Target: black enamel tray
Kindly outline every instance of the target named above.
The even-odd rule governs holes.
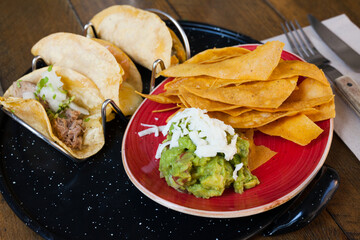
[[[75,163],[65,157],[0,111],[0,190],[4,198],[12,209],[23,222],[45,239],[244,239],[262,231],[279,215],[292,204],[293,200],[277,208],[267,212],[248,217],[229,219],[216,219],[191,216],[168,209],[150,200],[134,187],[124,171],[121,158],[121,143],[126,126],[119,118],[107,124],[106,144],[101,151],[84,163]],[[193,55],[208,48],[229,46],[246,43],[259,43],[254,39],[228,30],[206,24],[184,21],[180,22],[189,39]],[[149,91],[150,72],[140,67],[139,69],[143,77],[145,92]]]

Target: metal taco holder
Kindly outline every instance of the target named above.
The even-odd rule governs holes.
[[[155,13],[164,17],[165,17],[172,22],[179,32],[185,48],[186,55],[186,59],[189,59],[191,56],[191,51],[189,41],[186,34],[178,22],[173,17],[166,13],[157,9],[144,9],[147,11]],[[149,89],[151,93],[154,90],[155,86],[155,82],[157,71],[156,71],[159,64],[160,64],[161,70],[165,70],[165,65],[162,59],[157,59],[153,63]],[[84,27],[84,35],[91,38],[91,37],[98,38],[98,35],[94,26],[91,22],[88,22]],[[91,33],[89,29],[89,28],[91,28]]]
[[[20,118],[13,113],[7,110],[3,107],[0,107],[2,111],[9,116],[14,120],[29,130],[35,135],[40,138],[60,152],[70,159],[77,163],[83,162],[89,158],[80,159],[76,158],[73,156],[66,150],[58,144],[53,140],[44,135],[40,132],[35,129]],[[101,109],[102,126],[103,130],[104,138],[105,141],[106,133],[105,135],[106,129],[106,107],[110,104],[113,108],[114,111],[120,116],[122,120],[127,122],[128,121],[114,101],[110,99],[108,99],[103,102]],[[32,71],[33,71],[37,69],[37,64],[41,61],[46,62],[40,57],[42,56],[35,56],[32,61]]]

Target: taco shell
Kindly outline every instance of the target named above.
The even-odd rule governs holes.
[[[43,105],[38,101],[34,99],[25,99],[12,96],[15,86],[17,85],[11,85],[9,89],[5,92],[4,96],[0,98],[0,104],[7,110],[12,112],[31,126],[44,135],[56,142],[66,150],[74,157],[78,159],[83,159],[91,156],[98,152],[103,146],[105,142],[104,139],[103,130],[101,122],[101,105],[104,100],[99,90],[93,82],[81,74],[71,69],[58,67],[54,66],[53,69],[56,73],[57,76],[61,76],[61,82],[63,82],[63,89],[67,91],[69,95],[75,97],[73,102],[79,106],[87,110],[90,114],[85,117],[89,120],[83,122],[84,131],[82,147],[79,149],[71,149],[55,135],[49,118]],[[21,81],[20,85],[24,82],[38,83],[42,77],[41,74],[49,69],[46,67],[34,71],[22,77],[22,78],[17,81]]]
[[[164,61],[165,67],[169,67],[171,63],[175,64],[184,60],[185,52],[179,40],[172,37],[173,33],[171,33],[165,23],[156,14],[126,5],[115,5],[101,11],[93,17],[90,21],[94,26],[99,37],[111,42],[127,53],[134,61],[151,70],[154,60],[161,59]],[[176,54],[176,59],[174,59],[172,52]]]
[[[88,38],[76,34],[59,32],[61,33],[55,33],[45,37],[39,41],[32,47],[31,51],[33,55],[40,55],[48,65],[60,66],[66,68],[70,68],[82,74],[94,82],[105,99],[112,99],[118,106],[119,102],[119,88],[123,80],[122,78],[123,70],[114,57],[104,46]]]
[[[119,106],[122,112],[125,116],[132,115],[143,100],[140,95],[136,94],[135,90],[141,93],[143,88],[141,76],[138,70],[135,65],[132,61],[123,51],[113,44],[105,40],[101,39],[93,38],[93,40],[99,43],[108,49],[115,58],[124,71],[123,77],[123,81],[120,87],[119,92]]]

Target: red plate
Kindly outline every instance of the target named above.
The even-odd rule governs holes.
[[[179,192],[168,186],[164,179],[160,178],[158,167],[160,161],[154,158],[158,145],[164,140],[164,136],[155,137],[153,133],[139,138],[138,133],[145,129],[141,124],[166,125],[165,121],[174,111],[158,113],[152,111],[171,107],[172,105],[157,104],[146,99],[138,109],[129,123],[125,133],[122,148],[122,157],[125,170],[130,179],[139,190],[154,201],[171,209],[185,213],[199,216],[223,218],[247,216],[266,211],[281,205],[295,196],[308,185],[323,165],[331,145],[333,129],[333,120],[327,120],[316,123],[324,130],[320,136],[309,144],[303,147],[279,137],[272,137],[256,131],[254,138],[256,145],[264,145],[279,153],[266,163],[254,170],[253,174],[257,176],[261,183],[254,188],[247,190],[242,194],[237,194],[231,189],[227,189],[222,196],[208,199],[201,199],[189,194]],[[297,56],[284,50],[281,57],[286,60],[303,60]],[[152,94],[157,94],[163,91],[164,84],[172,79],[167,79],[154,90]],[[240,46],[252,50],[259,45],[253,44]]]

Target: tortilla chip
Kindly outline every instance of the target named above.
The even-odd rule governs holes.
[[[325,96],[316,98],[308,99],[293,101],[293,99],[287,99],[282,105],[277,108],[253,108],[254,110],[266,112],[270,112],[289,111],[297,110],[299,111],[303,109],[314,107],[318,107],[318,105],[323,105],[321,104],[329,103],[335,97],[332,95],[327,95],[329,96]]]
[[[156,102],[163,104],[177,103],[181,103],[181,101],[178,96],[166,96],[162,93],[155,95],[151,95],[140,93],[136,91],[135,92],[141,96],[150,100]]]
[[[187,63],[200,63],[205,64],[218,62],[227,59],[244,55],[245,54],[250,52],[250,50],[236,46],[234,47],[214,48],[203,51],[197,54],[186,61],[184,62]]]
[[[258,128],[258,130],[266,134],[273,136],[279,136],[285,139],[289,140],[302,146],[309,144],[313,140],[315,139],[324,131],[307,117],[303,114],[296,114],[298,115],[281,118],[264,126]]]
[[[225,110],[221,111],[231,116],[235,117],[240,115],[246,112],[248,112],[252,110],[251,108],[239,107],[240,108],[236,108],[228,110]]]
[[[173,106],[175,107],[171,107],[162,109],[153,110],[152,112],[154,113],[158,113],[170,111],[181,108],[180,106]]]
[[[208,111],[222,111],[237,108],[237,106],[220,102],[214,101],[204,98],[200,97],[189,92],[184,88],[179,88],[180,93],[189,105],[191,107],[197,108],[204,109]]]
[[[100,11],[89,21],[94,25],[99,37],[111,42],[123,50],[136,62],[151,70],[154,61],[158,59],[162,59],[166,67],[170,67],[171,57],[171,53],[173,41],[167,26],[157,15],[148,11],[141,10],[128,5],[115,5]]]
[[[222,88],[214,89],[199,89],[189,88],[184,85],[183,87],[189,92],[198,96],[212,100],[225,103],[230,104],[236,105],[242,107],[251,107],[274,108],[278,107],[288,98],[295,88],[297,81],[297,77],[292,78],[271,81],[261,82],[257,82],[239,85],[240,86]]]
[[[259,167],[268,161],[274,156],[278,153],[274,151],[273,151],[267,147],[262,145],[255,145],[253,137],[254,133],[254,129],[250,129],[244,132],[245,136],[249,141],[250,145],[249,148],[250,150],[248,158],[248,166],[250,171],[252,171]]]
[[[158,74],[168,77],[185,77],[205,75],[225,79],[239,79],[262,80],[268,79],[274,69],[278,64],[280,60],[282,50],[284,43],[277,41],[273,41],[258,47],[255,50],[241,56],[223,60],[224,61],[206,64],[196,63],[185,63],[168,68]]]
[[[301,76],[315,79],[323,84],[328,86],[330,85],[327,79],[322,70],[319,69],[316,65],[309,63],[301,61],[295,60],[291,60],[293,61],[286,61],[280,62],[276,68],[274,70],[269,78],[271,80],[285,78],[287,78],[295,76]]]
[[[182,96],[184,95],[178,95],[179,98],[181,102],[186,108],[190,108],[191,107],[184,97]]]
[[[115,58],[104,46],[88,38],[78,35],[70,33],[54,33],[42,39],[33,46],[31,50],[33,55],[39,55],[44,59],[46,63],[66,68],[70,68],[82,74],[94,82],[97,86],[105,99],[112,99],[119,106],[119,88],[122,81],[121,73],[123,73],[123,69],[120,67]]]
[[[316,113],[308,114],[305,115],[310,119],[315,122],[333,118],[335,118],[336,115],[335,110],[335,106],[334,99],[333,99],[329,102],[315,107],[316,110],[318,110]]]
[[[208,112],[208,116],[216,118],[230,125],[234,128],[258,128],[285,116],[291,116],[295,115],[300,112],[300,111],[296,111],[274,112],[263,112],[252,110],[253,111],[246,112],[238,116],[234,117],[229,115],[222,112]],[[313,108],[309,108],[301,110],[301,112],[308,114],[311,113],[315,113],[318,111]]]
[[[207,76],[197,76],[193,77],[177,77],[173,80],[165,84],[164,89],[167,90],[175,90],[183,86],[194,88],[204,89],[207,88],[214,88],[214,89],[231,85],[239,85],[244,83],[253,82],[254,82],[254,80],[248,79],[223,79]]]
[[[297,89],[290,95],[288,101],[298,101],[311,99],[321,97],[333,95],[332,89],[329,85],[325,85],[314,79],[310,78],[306,78],[299,84]]]
[[[103,98],[99,90],[94,83],[84,76],[70,69],[62,68],[54,66],[53,68],[58,76],[61,76],[61,80],[64,84],[63,89],[68,91],[74,98],[73,102],[86,109],[91,113],[86,117],[90,120],[83,122],[85,129],[83,140],[83,145],[80,150],[72,149],[66,145],[53,133],[49,118],[44,108],[37,100],[29,99],[15,98],[11,96],[13,85],[7,90],[3,97],[0,97],[0,104],[4,106],[4,108],[12,112],[31,126],[49,138],[52,139],[66,150],[73,156],[79,159],[83,159],[93,155],[99,151],[103,146],[105,142],[103,134],[103,130],[101,122],[101,106],[103,102]],[[49,69],[46,67],[32,72],[22,77],[21,80],[36,83],[41,79],[41,73]]]
[[[249,170],[252,171],[256,169],[274,157],[277,153],[278,152],[273,151],[267,147],[262,145],[256,146],[258,145],[254,145],[250,152],[249,157]]]

